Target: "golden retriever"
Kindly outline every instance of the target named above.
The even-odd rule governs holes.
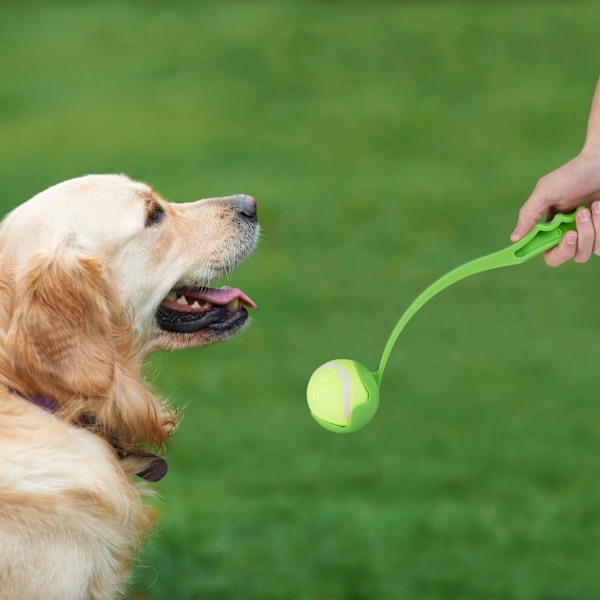
[[[201,346],[227,339],[242,328],[254,303],[239,290],[227,287],[212,289],[209,284],[229,274],[254,248],[259,231],[254,198],[242,195],[178,204],[167,203],[148,186],[120,175],[91,175],[57,184],[10,212],[0,227],[0,572],[0,600],[106,600],[122,594],[127,568],[150,523],[140,500],[144,487],[134,475],[153,481],[165,474],[167,464],[160,455],[175,427],[177,414],[150,390],[139,371],[144,358],[150,352]]]

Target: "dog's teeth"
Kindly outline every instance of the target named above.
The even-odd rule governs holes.
[[[227,308],[231,310],[238,310],[240,306],[240,299],[238,298],[236,298],[226,305],[226,309]]]
[[[172,291],[167,295],[166,299],[170,301],[173,301],[177,299],[177,296],[175,291]]]
[[[194,302],[191,306],[191,308],[198,309],[200,309],[201,308],[198,302],[199,301],[194,301]]]
[[[177,298],[176,302],[181,305],[188,305],[188,302],[185,296],[184,297],[183,295],[178,298]]]

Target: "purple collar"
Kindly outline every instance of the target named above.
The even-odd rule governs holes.
[[[11,390],[39,407],[51,413],[55,413],[58,409],[58,405],[52,400],[46,397],[39,394],[35,394],[30,397],[27,397],[15,390]]]
[[[135,474],[148,482],[156,482],[162,479],[166,474],[168,470],[168,465],[165,459],[157,455],[149,453],[126,453],[117,447],[113,446],[121,459],[127,456],[137,456],[145,458],[149,460],[149,464],[143,469]],[[26,396],[13,388],[7,388],[12,392],[18,395],[50,413],[55,414],[58,409],[57,403],[53,400],[40,394],[34,394],[31,396]]]

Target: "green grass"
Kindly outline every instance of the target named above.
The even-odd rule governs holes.
[[[425,308],[403,334],[387,368],[379,414],[366,430],[348,437],[328,433],[312,422],[304,402],[305,385],[314,368],[332,358],[348,356],[375,368],[388,333],[405,306],[431,281],[457,265],[506,245],[520,206],[540,176],[578,152],[598,71],[599,5],[595,2],[181,2],[0,4],[0,197],[5,211],[54,182],[89,172],[125,172],[152,185],[175,202],[242,192],[257,196],[265,241],[231,279],[259,303],[252,328],[228,345],[154,358],[148,373],[166,396],[188,406],[183,424],[171,447],[169,476],[159,485],[161,522],[135,567],[130,600],[587,600],[600,597],[600,400],[598,393],[599,263],[548,270],[541,259],[519,268],[484,274],[451,288]]]

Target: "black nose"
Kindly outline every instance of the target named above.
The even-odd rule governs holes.
[[[256,201],[253,197],[246,195],[236,195],[236,200],[238,208],[238,213],[241,218],[245,220],[252,221],[257,221],[257,214]]]

